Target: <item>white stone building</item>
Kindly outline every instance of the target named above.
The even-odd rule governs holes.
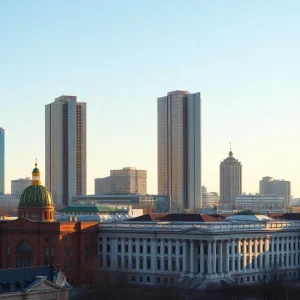
[[[32,179],[29,177],[25,177],[27,178],[22,178],[14,180],[11,180],[11,195],[20,197],[21,195],[26,188],[32,184]]]
[[[226,218],[219,215],[176,214],[170,215],[161,214],[147,215],[125,222],[99,225],[99,258],[104,271],[125,272],[129,281],[142,284],[171,284],[180,283],[191,288],[201,288],[210,283],[217,283],[221,280],[230,281],[234,278],[246,283],[255,283],[263,280],[270,269],[278,271],[280,276],[287,278],[300,277],[300,221],[275,221],[268,217],[247,212],[247,215],[240,214]]]

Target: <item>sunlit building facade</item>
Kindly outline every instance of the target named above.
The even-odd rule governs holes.
[[[0,127],[0,195],[5,193],[5,131],[4,129]]]
[[[157,114],[158,162],[158,194],[171,195],[172,199],[172,209],[175,211],[180,211],[184,209],[193,209],[201,207],[201,125],[201,102],[200,93],[190,93],[186,91],[174,91],[168,93],[166,97],[157,98]]]
[[[67,205],[71,204],[72,195],[86,195],[86,103],[77,102],[77,96],[62,96],[55,99],[53,103],[46,105],[45,110],[45,140],[46,182],[46,186],[52,193],[54,201],[57,205]]]

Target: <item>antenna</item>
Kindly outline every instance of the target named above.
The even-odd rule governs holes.
[[[232,151],[231,142],[229,142],[230,147],[230,151]]]

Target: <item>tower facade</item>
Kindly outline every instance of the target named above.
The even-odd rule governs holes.
[[[71,204],[72,195],[86,195],[86,103],[77,102],[77,96],[63,96],[56,98],[54,102],[45,106],[45,151],[46,173],[46,186],[52,194],[55,204],[62,205],[67,205]]]
[[[4,129],[0,127],[0,195],[5,193],[5,131]]]
[[[227,208],[232,209],[235,203],[235,198],[240,195],[241,195],[242,191],[242,164],[238,160],[234,158],[231,149],[228,157],[221,162],[220,167],[220,201],[223,207],[223,208]]]
[[[201,180],[201,102],[200,93],[196,93],[192,94],[186,91],[174,91],[168,93],[166,97],[157,98],[157,123],[158,131],[157,135],[158,141],[158,194],[171,195],[172,199],[171,210],[176,211],[184,209],[193,209],[202,207]]]

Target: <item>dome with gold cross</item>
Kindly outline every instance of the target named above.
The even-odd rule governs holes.
[[[27,218],[32,220],[41,221],[52,221],[54,217],[54,206],[52,196],[49,190],[41,184],[40,177],[40,171],[37,166],[37,161],[35,167],[32,172],[32,185],[28,186],[23,192],[20,198],[18,209],[19,213],[19,217]]]

